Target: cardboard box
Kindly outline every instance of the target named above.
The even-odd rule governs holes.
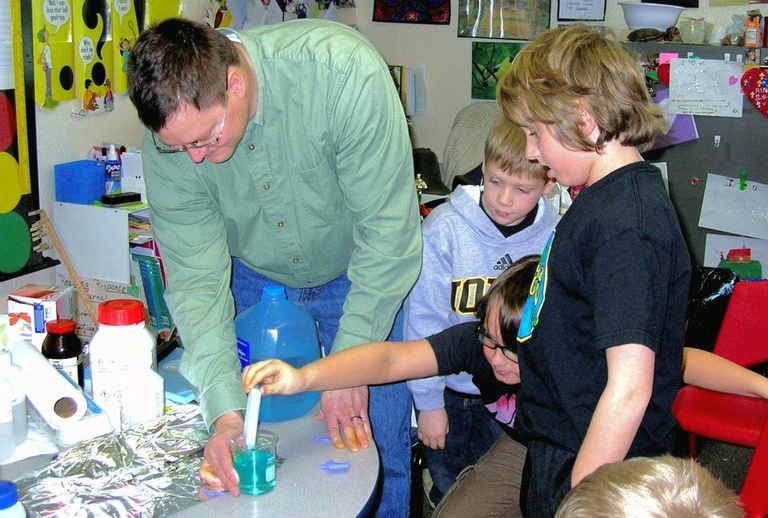
[[[45,323],[57,319],[74,319],[75,311],[74,288],[70,286],[48,286],[28,284],[8,295],[8,313],[26,315],[30,326],[31,335],[28,339],[40,350],[46,334]]]

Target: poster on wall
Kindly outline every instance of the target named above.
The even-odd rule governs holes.
[[[409,23],[445,25],[450,24],[450,0],[374,0],[373,22]]]
[[[143,29],[151,23],[168,17],[181,15],[182,0],[155,2],[147,0],[31,0],[32,41],[34,64],[35,104],[46,110],[55,110],[62,101],[77,99],[73,114],[79,116],[112,111],[115,94],[125,93],[127,88],[127,60],[132,46]]]
[[[605,0],[559,0],[558,5],[558,21],[604,21],[605,17],[606,5]]]
[[[77,96],[81,101],[72,111],[73,115],[84,116],[91,114],[111,112],[114,108],[114,60],[110,10],[106,1],[74,0],[73,33],[75,45],[75,81]]]
[[[548,28],[550,23],[550,0],[459,0],[458,19],[458,37],[530,40]]]
[[[471,99],[487,99],[492,100],[496,99],[496,88],[499,81],[508,71],[514,58],[526,44],[522,43],[478,42],[472,42],[471,95]]]
[[[35,104],[46,110],[54,110],[61,101],[74,99],[76,94],[75,84],[73,31],[72,18],[72,0],[33,0],[31,4],[33,23],[33,54],[36,66],[34,70],[35,96]]]

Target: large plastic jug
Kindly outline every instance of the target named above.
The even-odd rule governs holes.
[[[293,366],[299,368],[320,358],[320,348],[316,324],[310,315],[287,299],[284,286],[268,285],[263,288],[261,301],[237,315],[234,321],[240,361],[243,367],[257,361],[273,358],[280,359]],[[319,392],[307,392],[291,396],[275,395],[266,395],[262,398],[259,416],[259,422],[279,422],[300,417],[308,413],[319,400]]]

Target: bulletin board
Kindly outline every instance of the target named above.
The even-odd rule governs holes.
[[[667,162],[670,196],[676,209],[692,260],[697,265],[704,265],[708,235],[749,236],[752,232],[747,221],[741,230],[737,227],[731,227],[727,233],[699,226],[709,177],[734,179],[737,186],[743,171],[747,189],[757,184],[768,184],[768,146],[764,140],[768,132],[768,118],[755,109],[747,99],[743,99],[741,117],[704,116],[698,115],[694,116],[699,138],[684,143],[647,152],[642,155],[649,161]],[[744,47],[733,47],[673,44],[629,43],[628,47],[640,54],[667,52],[674,52],[685,58],[689,51],[701,59],[724,60],[726,53],[730,54],[730,60],[735,60],[736,56],[745,52]],[[744,190],[738,196],[755,196],[756,192]],[[727,204],[734,202],[721,196],[718,201]],[[728,207],[722,207],[725,212],[734,210]]]
[[[28,214],[39,208],[37,178],[35,117],[33,89],[24,85],[32,85],[31,52],[29,35],[24,36],[24,28],[29,26],[29,3],[10,0],[1,0],[0,5],[0,17],[3,21],[1,36],[10,52],[3,58],[11,61],[4,65],[4,78],[14,77],[12,83],[5,84],[0,92],[0,282],[58,264],[34,250],[35,245],[29,227],[37,219]]]

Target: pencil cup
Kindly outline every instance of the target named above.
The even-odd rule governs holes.
[[[237,434],[230,439],[233,456],[233,464],[239,478],[239,487],[242,493],[253,495],[258,495],[270,492],[276,485],[276,464],[278,436],[267,430],[260,430],[257,435],[255,445],[250,448],[246,447],[243,434]]]
[[[681,38],[684,43],[693,44],[701,44],[704,40],[706,28],[706,22],[702,19],[697,19],[685,18],[679,21],[679,29]]]

